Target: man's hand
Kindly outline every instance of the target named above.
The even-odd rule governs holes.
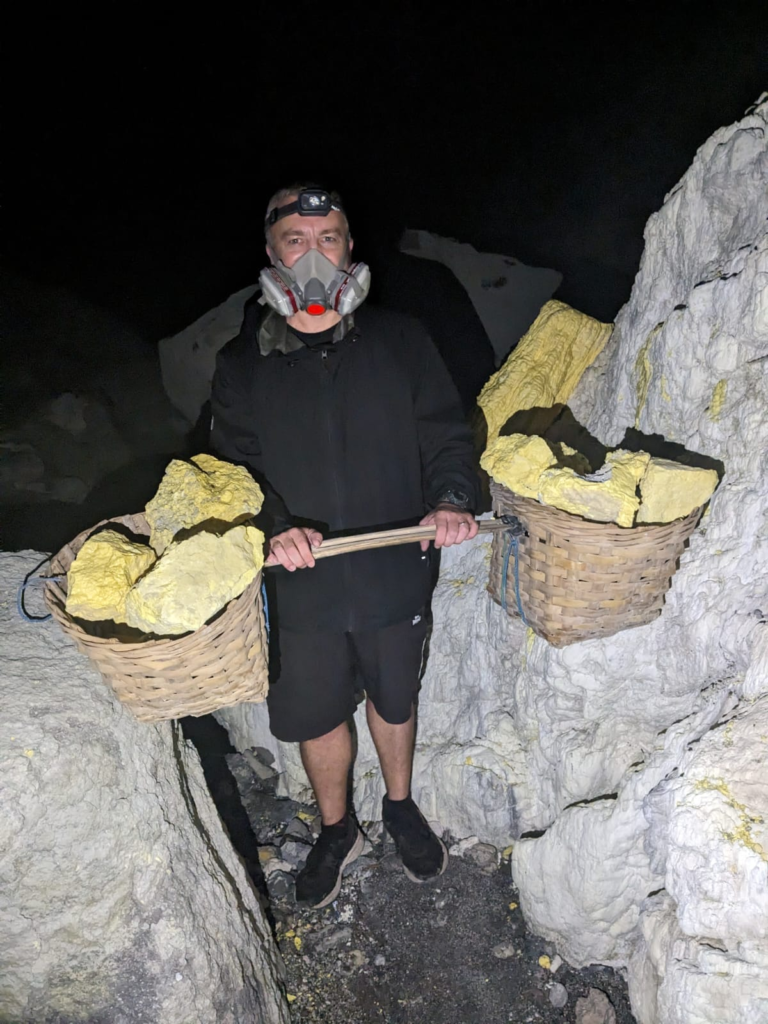
[[[421,520],[420,525],[436,525],[436,533],[434,544],[436,548],[447,547],[463,542],[474,537],[478,531],[478,523],[470,512],[459,509],[452,505],[443,503],[439,505],[431,512]],[[429,544],[429,540],[420,541],[422,551],[427,551]]]
[[[269,543],[269,554],[265,561],[266,566],[279,564],[292,572],[299,568],[315,567],[315,560],[312,549],[321,546],[323,539],[322,534],[316,530],[302,527],[295,527],[274,536]]]

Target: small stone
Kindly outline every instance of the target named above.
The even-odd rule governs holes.
[[[565,1006],[568,1000],[568,993],[566,987],[558,983],[553,983],[549,990],[549,1000],[552,1006],[556,1008],[561,1008]]]
[[[243,756],[252,772],[261,780],[264,781],[276,777],[278,773],[270,766],[265,764],[250,750],[243,751]]]
[[[293,867],[298,867],[304,864],[311,849],[310,845],[306,843],[289,840],[282,843],[280,850],[280,854],[281,858]]]
[[[266,846],[261,846],[258,851],[259,862],[264,866],[269,862],[278,858],[278,851],[276,847],[268,845]]]
[[[316,932],[312,937],[309,943],[312,951],[318,953],[326,953],[338,948],[349,944],[352,940],[352,928],[347,926],[338,927],[335,925],[328,925]]]
[[[472,847],[479,844],[480,841],[477,836],[470,836],[450,846],[449,853],[452,856],[464,857],[467,851]]]
[[[616,1024],[616,1016],[615,1011],[609,999],[602,991],[592,988],[586,997],[577,998],[575,1009],[575,1024]]]
[[[508,959],[516,955],[515,947],[510,944],[504,942],[493,947],[492,952],[493,956],[499,959]]]
[[[381,954],[377,954],[374,959],[374,965],[378,967],[382,967],[386,965],[386,960],[385,956]]]
[[[362,951],[358,949],[350,950],[349,959],[351,965],[358,968],[363,966],[368,963],[368,959]]]
[[[561,956],[557,955],[551,959],[550,970],[553,974],[561,967],[563,962]]]
[[[269,894],[272,899],[279,899],[287,896],[293,891],[293,880],[291,875],[284,871],[274,871],[268,876],[267,883]]]
[[[182,974],[177,972],[175,975],[175,980],[178,982],[182,980],[183,980],[183,978]]]
[[[484,843],[477,843],[467,850],[465,855],[465,859],[473,863],[485,873],[490,874],[495,873],[499,864],[499,854],[495,846]]]
[[[275,761],[275,754],[265,747],[257,746],[252,748],[251,749],[252,753],[264,764],[268,766],[273,766]]]
[[[285,830],[284,837],[307,842],[312,842],[312,834],[308,824],[296,815],[288,824]]]
[[[275,857],[262,864],[265,876],[267,879],[273,872],[283,872],[290,873],[294,867],[291,864],[281,858]]]

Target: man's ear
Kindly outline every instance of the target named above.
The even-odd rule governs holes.
[[[271,248],[269,244],[266,244],[265,249],[267,255],[269,259],[272,266],[276,266],[278,261],[276,256]]]
[[[352,252],[354,247],[354,241],[351,235],[350,235],[348,239],[348,252],[350,256]]]

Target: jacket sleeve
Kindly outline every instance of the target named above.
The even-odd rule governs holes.
[[[211,423],[209,447],[214,454],[228,461],[245,466],[252,474],[264,491],[264,503],[262,511],[264,529],[268,536],[273,536],[291,527],[293,520],[282,499],[264,477],[262,454],[251,409],[251,403],[247,386],[249,375],[225,349],[218,354],[212,387],[211,402]]]
[[[469,510],[476,510],[480,501],[479,484],[472,435],[464,416],[458,392],[439,353],[425,331],[419,330],[416,347],[419,354],[414,399],[426,502],[431,509],[442,500],[451,501],[450,495],[460,492],[467,496]]]

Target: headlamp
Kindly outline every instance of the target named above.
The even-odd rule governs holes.
[[[303,216],[326,216],[332,211],[343,212],[341,206],[332,200],[330,194],[322,189],[307,188],[301,191],[296,200],[284,206],[273,208],[266,219],[266,226],[271,227],[279,220],[296,212]]]

